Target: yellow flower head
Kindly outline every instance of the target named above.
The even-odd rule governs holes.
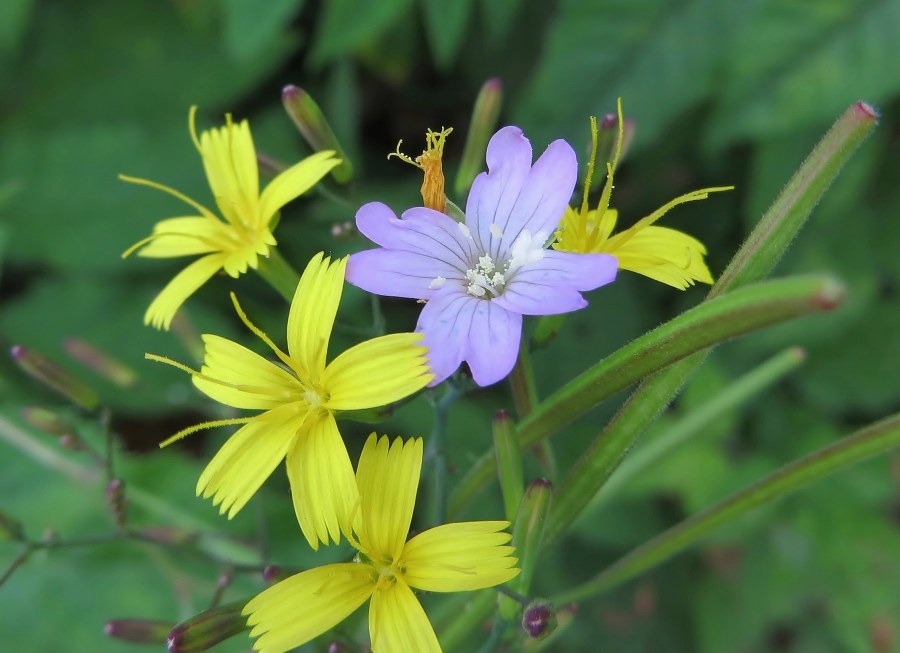
[[[243,322],[270,347],[281,364],[273,363],[239,344],[215,335],[204,335],[205,357],[199,372],[174,364],[192,373],[194,385],[213,399],[235,408],[264,411],[251,417],[204,423],[181,431],[161,444],[165,446],[197,430],[229,424],[244,424],[220,449],[201,475],[196,490],[233,518],[285,457],[295,511],[303,533],[315,550],[320,542],[338,541],[341,532],[350,533],[352,511],[359,498],[352,466],[335,420],[335,411],[368,409],[397,401],[425,387],[433,377],[426,363],[426,348],[416,345],[422,334],[404,333],[385,335],[355,345],[326,365],[326,352],[343,287],[346,258],[332,262],[319,253],[310,261],[300,280],[291,305],[287,327],[288,353],[284,352],[248,320],[233,295],[234,304]],[[167,359],[148,354],[148,358],[173,363]]]
[[[588,210],[588,196],[597,155],[598,133],[596,118],[591,117],[592,151],[580,209],[567,208],[556,235],[556,242],[552,245],[557,250],[580,253],[607,253],[616,256],[620,268],[635,272],[682,290],[698,282],[713,284],[713,278],[704,260],[706,248],[700,241],[678,230],[653,225],[666,213],[677,205],[707,198],[709,193],[730,190],[734,187],[719,187],[697,190],[674,199],[625,230],[613,234],[617,219],[617,212],[609,207],[614,172],[621,153],[624,126],[620,99],[618,106],[618,136],[613,161],[607,164],[607,180],[596,209]]]
[[[430,622],[412,589],[439,592],[468,591],[496,586],[518,575],[510,534],[502,532],[509,524],[503,521],[454,523],[431,528],[407,541],[422,464],[422,439],[396,440],[390,445],[387,437],[378,438],[372,433],[361,454],[356,477],[360,498],[359,513],[354,525],[357,538],[351,540],[359,554],[353,563],[331,564],[297,574],[262,592],[245,606],[252,637],[258,637],[253,648],[263,653],[280,653],[301,645],[335,626],[370,598],[369,628],[373,653],[440,653],[440,647]]]
[[[446,208],[445,181],[442,166],[443,150],[447,137],[454,130],[451,128],[443,128],[439,133],[428,129],[426,133],[426,148],[421,155],[414,159],[400,152],[401,139],[394,153],[389,154],[388,158],[395,156],[423,171],[424,177],[420,191],[424,206],[444,213]]]
[[[151,236],[140,241],[124,253],[123,258],[138,249],[138,256],[161,258],[203,255],[173,278],[155,298],[145,313],[144,322],[158,328],[168,329],[175,314],[183,302],[220,269],[235,277],[258,265],[258,256],[268,256],[270,247],[277,243],[272,233],[274,218],[282,207],[308,190],[340,162],[333,151],[318,152],[284,171],[272,180],[260,194],[257,158],[248,122],[234,123],[227,114],[225,127],[204,131],[198,138],[195,126],[196,107],[192,107],[189,116],[190,134],[202,159],[209,184],[223,220],[207,208],[170,187],[148,180],[120,175],[121,180],[158,189],[188,203],[199,215],[170,218],[157,223]]]

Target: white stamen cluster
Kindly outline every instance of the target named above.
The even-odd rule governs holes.
[[[478,257],[477,263],[465,272],[467,294],[477,298],[489,298],[499,296],[513,273],[521,267],[541,260],[545,254],[544,248],[547,238],[543,233],[532,234],[526,229],[517,236],[509,251],[509,258],[504,264],[498,264],[489,253]],[[492,235],[502,240],[504,235],[498,224],[492,224],[488,227]],[[438,276],[429,284],[429,288],[438,288],[447,280]],[[472,238],[469,230],[460,223],[460,228],[467,237]]]
[[[474,267],[467,270],[465,274],[468,281],[467,293],[475,297],[483,297],[489,293],[493,296],[498,296],[501,292],[506,282],[506,278],[504,273],[497,270],[495,263],[490,255],[484,255],[478,258],[478,262]]]

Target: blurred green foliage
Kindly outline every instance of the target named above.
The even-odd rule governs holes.
[[[706,242],[717,273],[831,120],[860,98],[882,109],[882,125],[824,200],[777,272],[832,270],[848,282],[850,297],[841,310],[760,333],[720,348],[657,428],[708,400],[721,387],[787,344],[807,347],[809,363],[774,390],[723,417],[699,438],[584,519],[560,548],[548,552],[534,580],[538,595],[565,590],[661,530],[770,471],[900,406],[900,219],[897,110],[900,106],[900,0],[747,0],[609,0],[315,1],[186,0],[60,3],[5,0],[0,9],[0,341],[41,350],[97,388],[114,414],[120,475],[131,489],[132,522],[141,527],[174,525],[267,545],[268,560],[299,569],[314,561],[294,522],[283,473],[276,473],[250,508],[227,524],[207,502],[192,499],[194,480],[224,434],[195,435],[189,449],[143,453],[181,426],[218,413],[178,371],[142,360],[147,350],[194,364],[193,336],[154,332],[140,323],[147,303],[184,262],[119,258],[159,220],[184,211],[171,197],[116,181],[123,172],[173,186],[207,205],[212,200],[187,131],[187,108],[199,105],[201,128],[219,123],[226,112],[250,119],[258,150],[290,164],[307,152],[280,106],[280,86],[297,83],[318,98],[359,173],[345,204],[314,195],[286,209],[276,235],[283,253],[299,268],[320,248],[340,255],[367,246],[358,236],[335,241],[330,227],[351,220],[361,202],[379,198],[399,210],[417,204],[419,180],[410,168],[384,159],[402,137],[406,153],[417,155],[425,128],[455,125],[446,160],[451,178],[477,88],[490,76],[504,82],[504,121],[521,125],[539,153],[552,138],[567,137],[581,154],[588,142],[587,115],[611,112],[618,96],[637,123],[637,139],[617,180],[613,201],[627,225],[679,193],[703,186],[735,184],[737,191],[677,209],[665,220]],[[872,461],[736,524],[700,549],[649,573],[641,582],[584,604],[557,651],[900,651],[899,473],[896,459]],[[178,620],[207,607],[222,565],[135,541],[38,552],[0,590],[0,633],[5,651],[127,651],[102,633],[106,619],[126,617]],[[86,467],[86,454],[69,453],[21,421],[19,408],[29,403],[61,408],[58,400],[4,361],[0,362],[0,419],[34,438],[37,449],[0,436],[0,511],[20,520],[34,539],[49,528],[65,539],[113,532],[100,481],[75,482],[37,452],[47,450]],[[677,291],[626,275],[593,295],[589,308],[569,318],[554,343],[534,356],[543,395],[617,347],[701,299],[703,290]],[[232,315],[226,292],[234,287],[253,319],[282,343],[287,306],[258,277],[214,279],[183,308],[192,330],[254,341]],[[490,442],[490,416],[511,401],[504,386],[459,401],[450,418],[450,463],[461,472]],[[139,372],[138,385],[122,389],[77,364],[63,350],[67,338],[81,338]],[[617,406],[615,398],[554,439],[559,469],[567,469]],[[428,434],[432,419],[428,402],[419,397],[377,428],[389,433]],[[369,298],[348,288],[339,318],[344,326],[365,329],[371,324]],[[390,330],[411,328],[417,309],[410,302],[382,301]],[[247,573],[226,590],[227,601],[259,591],[263,581]],[[502,509],[496,487],[468,516],[497,518]],[[348,424],[342,429],[354,460],[370,427]],[[0,541],[0,568],[16,557],[18,545]],[[343,329],[333,348],[358,340],[355,330]],[[219,650],[245,650],[248,643],[239,637]],[[103,441],[92,422],[87,435],[101,449]],[[548,472],[529,462],[527,478]]]

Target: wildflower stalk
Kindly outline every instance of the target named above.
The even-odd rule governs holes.
[[[585,413],[606,398],[648,375],[719,342],[780,322],[835,307],[843,295],[843,286],[829,276],[802,276],[760,283],[703,303],[649,332],[593,366],[544,400],[516,429],[520,446],[524,449],[548,437],[554,432]],[[449,505],[451,516],[461,509],[491,477],[494,469],[493,456],[489,453],[478,460],[456,489]]]
[[[700,308],[747,291],[743,286],[763,278],[770,272],[845,163],[877,123],[877,115],[869,105],[860,102],[853,105],[840,117],[796,172],[743,244]],[[618,411],[563,481],[548,528],[547,541],[551,542],[573,521],[604,484],[640,436],[679,391],[692,373],[705,359],[708,352],[699,348],[697,353],[645,379]]]
[[[519,419],[527,417],[540,402],[537,393],[530,354],[530,348],[526,339],[520,345],[519,356],[509,378],[516,413]],[[535,445],[533,452],[545,475],[549,478],[556,480],[556,457],[550,442],[543,440]]]
[[[270,249],[268,257],[260,257],[257,273],[290,303],[293,299],[301,275],[286,260],[275,247]]]
[[[474,105],[462,157],[454,184],[454,190],[457,196],[462,196],[470,187],[476,175],[480,171],[489,137],[495,130],[502,102],[502,84],[498,78],[492,78],[487,80],[481,88]]]
[[[523,340],[517,361],[509,377],[513,400],[517,416],[521,419],[529,415],[535,406],[539,403],[533,375],[533,368],[530,357],[527,341]]]
[[[710,299],[726,291],[761,279],[768,275],[785,251],[827,189],[854,152],[877,125],[878,113],[867,103],[857,102],[845,111],[824,136],[778,196],[736,254],[709,293]]]
[[[434,426],[428,442],[428,450],[425,457],[432,462],[431,487],[431,503],[429,524],[436,526],[443,524],[446,520],[447,495],[446,491],[447,463],[445,453],[448,412],[450,407],[460,395],[460,391],[452,382],[448,382],[440,399],[432,402],[434,413]]]
[[[682,522],[637,548],[585,583],[574,588],[556,598],[557,602],[577,601],[600,593],[619,585],[694,544],[713,530],[740,517],[756,507],[779,500],[805,485],[852,466],[864,460],[884,453],[900,445],[900,414],[895,414],[790,464],[725,500]]]
[[[494,448],[506,519],[511,522],[515,521],[524,494],[523,461],[514,429],[514,424],[509,415],[504,409],[495,414],[492,425]]]
[[[792,347],[781,352],[732,382],[706,402],[677,421],[670,427],[635,452],[629,455],[604,486],[602,492],[595,497],[586,512],[604,502],[620,488],[627,486],[629,481],[650,469],[656,463],[695,436],[699,436],[709,424],[724,414],[742,405],[767,388],[779,381],[803,363],[806,357],[805,351],[798,347]]]
[[[459,616],[448,624],[445,628],[438,633],[442,649],[449,652],[462,650],[462,646],[473,633],[480,628],[493,612],[497,602],[497,592],[489,590],[483,590],[473,594],[468,604],[459,612]]]

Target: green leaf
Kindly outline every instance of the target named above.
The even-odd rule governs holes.
[[[295,35],[289,37],[287,30],[293,18],[303,7],[305,0],[272,0],[262,3],[252,0],[224,0],[223,7],[225,15],[224,39],[227,47],[237,61],[248,61],[264,53],[273,44],[291,37],[293,47],[297,47],[303,42]]]
[[[5,0],[0,5],[0,57],[7,56],[17,49],[23,38],[34,8],[35,0]]]
[[[446,70],[453,64],[467,33],[466,29],[471,13],[474,0],[422,0],[426,33],[428,37],[429,45],[437,67],[442,70]]]
[[[381,0],[377,2],[365,2],[361,3],[356,0],[333,0],[326,2],[310,60],[315,64],[321,65],[336,58],[353,53],[381,35],[400,17],[409,10],[413,0]]]
[[[520,446],[526,448],[542,440],[594,407],[601,401],[650,374],[727,339],[789,319],[831,308],[840,300],[844,289],[839,282],[827,277],[804,277],[779,280],[753,285],[703,303],[626,345],[573,379],[540,403],[516,428]],[[620,453],[601,453],[617,442],[617,438],[598,438],[603,445],[586,453],[582,460],[590,473],[577,466],[567,477],[576,486],[564,488],[554,512],[555,526],[549,529],[549,537],[559,536],[559,520],[575,518],[575,504],[584,505],[593,493],[577,488],[582,484],[597,490],[611,470],[599,468],[619,460]],[[449,510],[456,513],[496,471],[491,464],[493,459],[489,451],[472,468],[452,494]],[[603,464],[587,463],[595,454],[604,460]],[[564,510],[572,511],[561,518]]]
[[[691,469],[703,469],[702,482],[705,487],[712,471],[724,466],[724,459],[713,455],[708,464],[700,463],[699,457],[718,448],[710,445],[734,430],[742,405],[796,368],[805,358],[804,352],[795,347],[784,351],[736,379],[729,379],[718,366],[709,364],[703,367],[692,380],[681,399],[677,418],[669,420],[669,425],[651,436],[626,458],[578,520],[583,521],[601,503],[605,503],[621,489],[628,489],[633,482],[671,487],[676,490],[701,476],[684,473]],[[686,453],[682,450],[694,440],[702,438],[704,444]],[[674,471],[666,479],[666,470]],[[675,478],[681,482],[672,483]]]
[[[17,70],[16,100],[4,118],[4,136],[24,129],[40,136],[41,130],[66,126],[72,129],[85,125],[119,125],[127,120],[158,125],[186,124],[187,109],[194,103],[206,108],[228,106],[257,85],[260,77],[274,71],[290,53],[290,43],[275,42],[248,61],[234,61],[224,52],[214,12],[218,5],[207,0],[190,4],[190,15],[176,3],[133,2],[111,3],[51,3],[35,14],[33,28],[41,37],[42,47],[34,49]]]
[[[484,17],[488,38],[501,43],[505,42],[514,24],[523,0],[483,0],[480,4],[480,10]]]
[[[3,218],[16,246],[10,253],[12,260],[18,262],[43,262],[74,269],[125,269],[120,254],[131,244],[149,232],[152,223],[145,217],[139,225],[135,219],[156,210],[160,218],[184,213],[184,205],[158,192],[133,187],[117,180],[115,175],[126,171],[139,174],[144,171],[168,169],[173,176],[172,184],[177,186],[180,171],[199,189],[202,182],[202,170],[186,131],[186,112],[171,115],[170,127],[155,134],[145,126],[122,124],[69,127],[49,131],[41,137],[29,131],[7,134],[0,157],[0,169],[9,170],[23,189],[10,199]],[[207,197],[195,195],[206,203]]]
[[[156,412],[163,406],[178,406],[185,409],[208,405],[202,396],[194,390],[187,375],[163,365],[144,360],[144,352],[152,351],[190,362],[189,354],[173,333],[161,332],[142,325],[142,315],[151,299],[161,286],[161,282],[150,283],[129,281],[116,284],[105,278],[87,276],[45,282],[33,285],[30,292],[6,303],[0,319],[0,332],[8,342],[23,344],[48,357],[97,390],[104,404],[129,411]],[[123,388],[77,364],[64,350],[65,339],[77,337],[120,361],[138,374],[136,386]],[[226,293],[205,288],[190,300],[185,310],[199,330],[228,336],[234,333],[233,326],[203,305],[203,296],[220,295],[224,302]],[[40,388],[36,383],[25,381],[22,374],[18,377],[35,391]]]
[[[187,133],[187,112],[192,103],[202,105],[199,125],[221,124],[223,113],[216,109],[214,122],[207,118],[207,110],[233,102],[257,83],[257,78],[279,64],[288,51],[283,45],[258,52],[251,62],[230,62],[212,25],[187,19],[172,4],[134,3],[87,3],[83,8],[65,3],[44,6],[34,19],[43,44],[18,67],[15,101],[10,100],[0,128],[0,194],[5,195],[2,218],[16,247],[11,251],[12,261],[75,268],[105,269],[121,267],[120,253],[150,231],[152,211],[159,210],[156,219],[184,214],[184,205],[157,192],[131,187],[115,179],[123,171],[169,184],[207,204],[212,204],[200,162]]]
[[[137,617],[177,621],[207,607],[222,567],[186,553],[171,551],[134,541],[117,541],[103,544],[36,551],[0,590],[0,610],[4,616],[3,643],[10,650],[49,653],[60,650],[60,633],[65,633],[66,650],[118,653],[124,650],[122,642],[107,637],[102,630],[107,619]],[[63,540],[103,536],[114,532],[113,520],[108,511],[102,481],[94,484],[77,483],[32,459],[0,438],[0,510],[22,517],[28,537],[41,540],[50,528]],[[141,486],[152,494],[186,504],[189,510],[207,508],[210,523],[221,523],[205,503],[192,498],[197,463],[162,453],[155,468],[165,473],[141,475]],[[226,593],[226,600],[260,590],[251,576],[238,577]],[[131,473],[137,471],[148,457],[130,457],[122,460],[127,492]],[[0,570],[4,570],[20,548],[10,543],[0,542]],[[248,640],[220,647],[223,653],[235,653],[248,648]],[[159,525],[161,516],[158,512],[140,524]],[[64,610],[53,608],[53,602],[78,608]],[[78,456],[61,450],[59,454]],[[251,530],[256,520],[250,519]]]
[[[900,445],[900,413],[865,428],[828,447],[814,452],[790,464],[723,501],[684,521],[637,548],[580,586],[566,593],[558,602],[579,600],[615,587],[692,545],[720,526],[730,523],[753,509],[779,500],[807,484],[821,479],[833,473],[846,469],[868,458],[884,453]]]
[[[714,146],[721,146],[735,139],[783,134],[805,126],[825,123],[852,100],[861,99],[875,103],[887,100],[900,88],[900,39],[896,39],[896,27],[900,22],[900,4],[894,0],[804,0],[786,3],[775,0],[764,0],[742,24],[729,54],[717,106],[708,135],[708,142]]]
[[[712,90],[723,48],[752,3],[718,3],[711,0],[687,0],[680,2],[665,0],[616,0],[612,2],[597,2],[593,0],[568,0],[563,2],[546,38],[545,53],[524,92],[514,117],[536,142],[545,142],[561,136],[579,143],[585,139],[588,115],[602,115],[615,109],[616,97],[622,97],[626,116],[637,119],[637,144],[648,144],[657,139],[664,127],[683,111],[706,97]]]

